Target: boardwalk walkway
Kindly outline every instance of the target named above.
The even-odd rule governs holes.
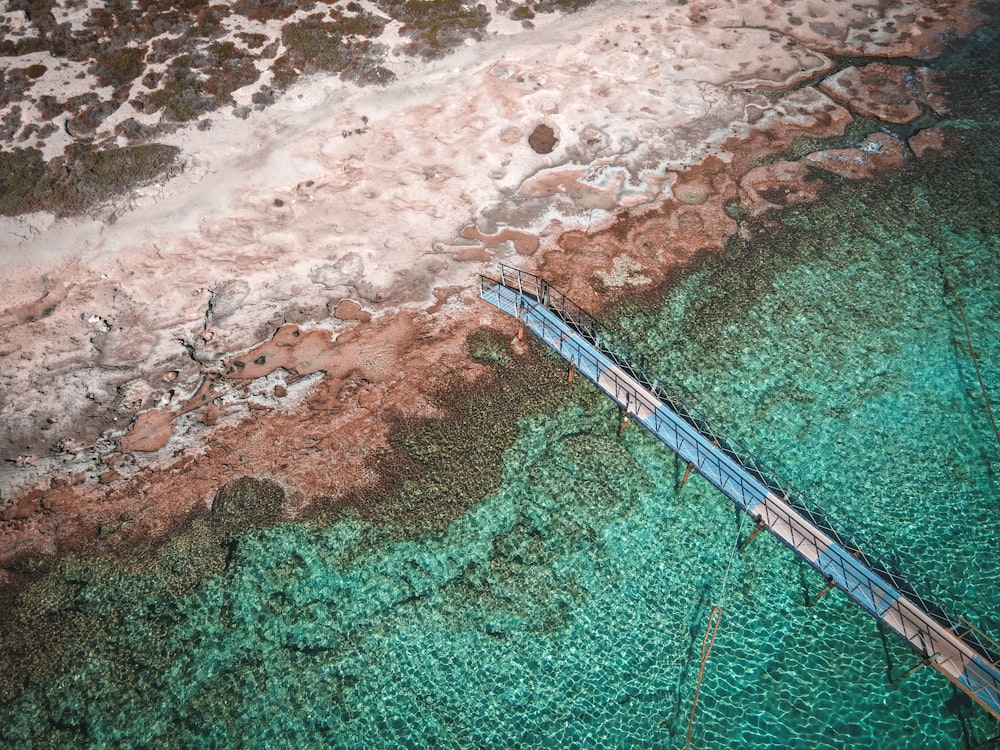
[[[923,598],[889,566],[837,531],[825,514],[809,505],[804,498],[736,441],[730,439],[629,358],[603,342],[596,321],[538,276],[506,266],[500,266],[500,280],[481,277],[480,297],[509,314],[621,406],[626,417],[639,422],[705,478],[824,577],[914,649],[921,657],[995,717],[1000,719],[1000,648],[965,620],[956,621],[936,605]]]

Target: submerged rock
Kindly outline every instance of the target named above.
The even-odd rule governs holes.
[[[235,533],[250,527],[261,527],[273,524],[280,520],[285,493],[282,487],[273,481],[246,476],[228,482],[216,494],[212,507],[212,517],[222,532]]]
[[[915,69],[911,67],[874,62],[860,68],[848,67],[820,83],[819,88],[834,100],[861,115],[875,117],[884,121],[899,124],[912,121],[921,115],[924,107],[929,107],[941,114],[947,113],[943,97],[935,81],[933,72],[925,68]]]

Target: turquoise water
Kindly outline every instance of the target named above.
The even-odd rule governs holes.
[[[823,581],[772,539],[761,535],[740,555],[732,549],[750,530],[728,502],[698,477],[679,489],[683,465],[635,426],[618,439],[616,411],[587,385],[577,382],[571,404],[521,421],[516,439],[503,458],[501,486],[440,534],[400,542],[393,530],[346,518],[327,526],[303,522],[240,534],[222,573],[169,591],[153,573],[117,567],[111,562],[63,565],[31,596],[41,619],[102,625],[61,649],[59,674],[25,673],[10,702],[0,708],[0,743],[6,747],[106,747],[583,748],[684,747],[704,633],[712,606],[722,607],[722,621],[704,676],[691,744],[706,748],[966,748],[1000,733],[1000,726],[929,668],[890,683],[918,659],[836,591],[816,601]],[[919,589],[995,634],[1000,633],[1000,566],[997,559],[999,447],[992,432],[955,299],[964,309],[988,394],[1000,401],[1000,132],[985,125],[948,161],[875,186],[842,186],[814,207],[788,212],[753,244],[694,270],[653,313],[632,309],[619,320],[634,349],[825,509],[895,562]],[[194,536],[163,554],[178,574],[205,550]]]

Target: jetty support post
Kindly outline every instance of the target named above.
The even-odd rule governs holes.
[[[756,518],[755,528],[746,540],[739,546],[738,551],[742,553],[744,550],[767,525],[759,514]]]

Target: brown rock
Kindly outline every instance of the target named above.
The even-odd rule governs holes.
[[[753,127],[746,133],[741,133],[726,142],[726,148],[738,158],[749,156],[756,158],[766,155],[777,155],[790,148],[795,141],[803,136],[819,138],[841,137],[853,119],[849,111],[817,89],[809,87],[789,92],[773,103],[751,103],[745,110],[747,123]]]
[[[454,259],[458,262],[486,263],[491,261],[492,257],[486,248],[481,246],[475,246],[473,247],[459,247],[454,249],[453,254]]]
[[[691,205],[700,205],[705,203],[714,192],[711,184],[696,178],[688,180],[679,180],[673,184],[671,189],[673,194],[680,202]]]
[[[99,483],[103,485],[108,485],[120,478],[121,474],[115,469],[111,469],[99,475]]]
[[[595,209],[612,210],[618,203],[617,195],[620,183],[614,180],[602,188],[588,182],[588,169],[573,166],[540,172],[524,181],[518,190],[519,195],[526,198],[544,198],[556,195],[564,196],[571,199],[582,209]],[[519,250],[520,254],[527,255],[532,253]]]
[[[371,409],[377,406],[381,401],[381,395],[377,389],[373,388],[369,388],[358,395],[358,403],[362,408]]]
[[[229,361],[225,377],[229,379],[252,379],[265,376],[282,367],[301,375],[305,375],[322,370],[331,356],[331,337],[329,331],[317,329],[304,333],[295,324],[281,327],[270,340],[261,344],[242,355],[233,358]]]
[[[37,488],[26,493],[16,500],[10,506],[0,513],[0,521],[9,521],[29,518],[34,513],[40,509],[40,505],[39,501],[44,493],[43,490]]]
[[[824,183],[811,173],[808,166],[802,162],[782,161],[752,169],[744,175],[739,184],[741,199],[748,210],[755,216],[774,208],[783,208],[815,200],[824,188]]]
[[[804,157],[803,162],[852,180],[869,179],[902,166],[905,162],[905,155],[901,144],[890,136],[883,133],[875,133],[868,137],[860,148],[839,149],[815,152]]]
[[[437,287],[432,291],[436,300],[434,304],[427,308],[427,312],[431,314],[435,313],[442,308],[447,301],[453,296],[463,291],[466,288],[462,286],[449,286],[445,287]]]
[[[946,152],[946,136],[944,131],[939,128],[929,128],[917,132],[908,141],[909,147],[918,158],[943,154]]]
[[[173,433],[172,421],[174,416],[171,412],[150,411],[139,414],[129,430],[119,441],[119,450],[126,452],[138,451],[143,452],[149,452],[158,450],[166,445]]]
[[[460,235],[467,239],[474,239],[483,243],[484,249],[492,249],[504,242],[511,242],[516,252],[522,256],[532,256],[537,252],[540,246],[540,241],[537,235],[509,228],[505,228],[492,235],[480,231],[476,225],[472,224],[467,226],[461,230]],[[489,259],[488,254],[485,260]]]
[[[344,299],[339,302],[334,311],[334,317],[341,320],[354,320],[366,323],[370,322],[372,315],[368,312],[363,310],[358,302],[348,299]]]
[[[275,398],[282,398],[286,396],[288,392],[287,387],[283,384],[278,384],[274,385],[273,394]]]
[[[552,152],[557,141],[554,129],[543,123],[537,126],[529,136],[528,143],[535,152],[541,154],[547,154]]]
[[[861,115],[875,117],[888,122],[897,123],[909,122],[922,114],[921,103],[943,114],[947,109],[932,72],[928,70],[875,62],[861,68],[848,67],[820,83],[819,88],[833,99]]]

